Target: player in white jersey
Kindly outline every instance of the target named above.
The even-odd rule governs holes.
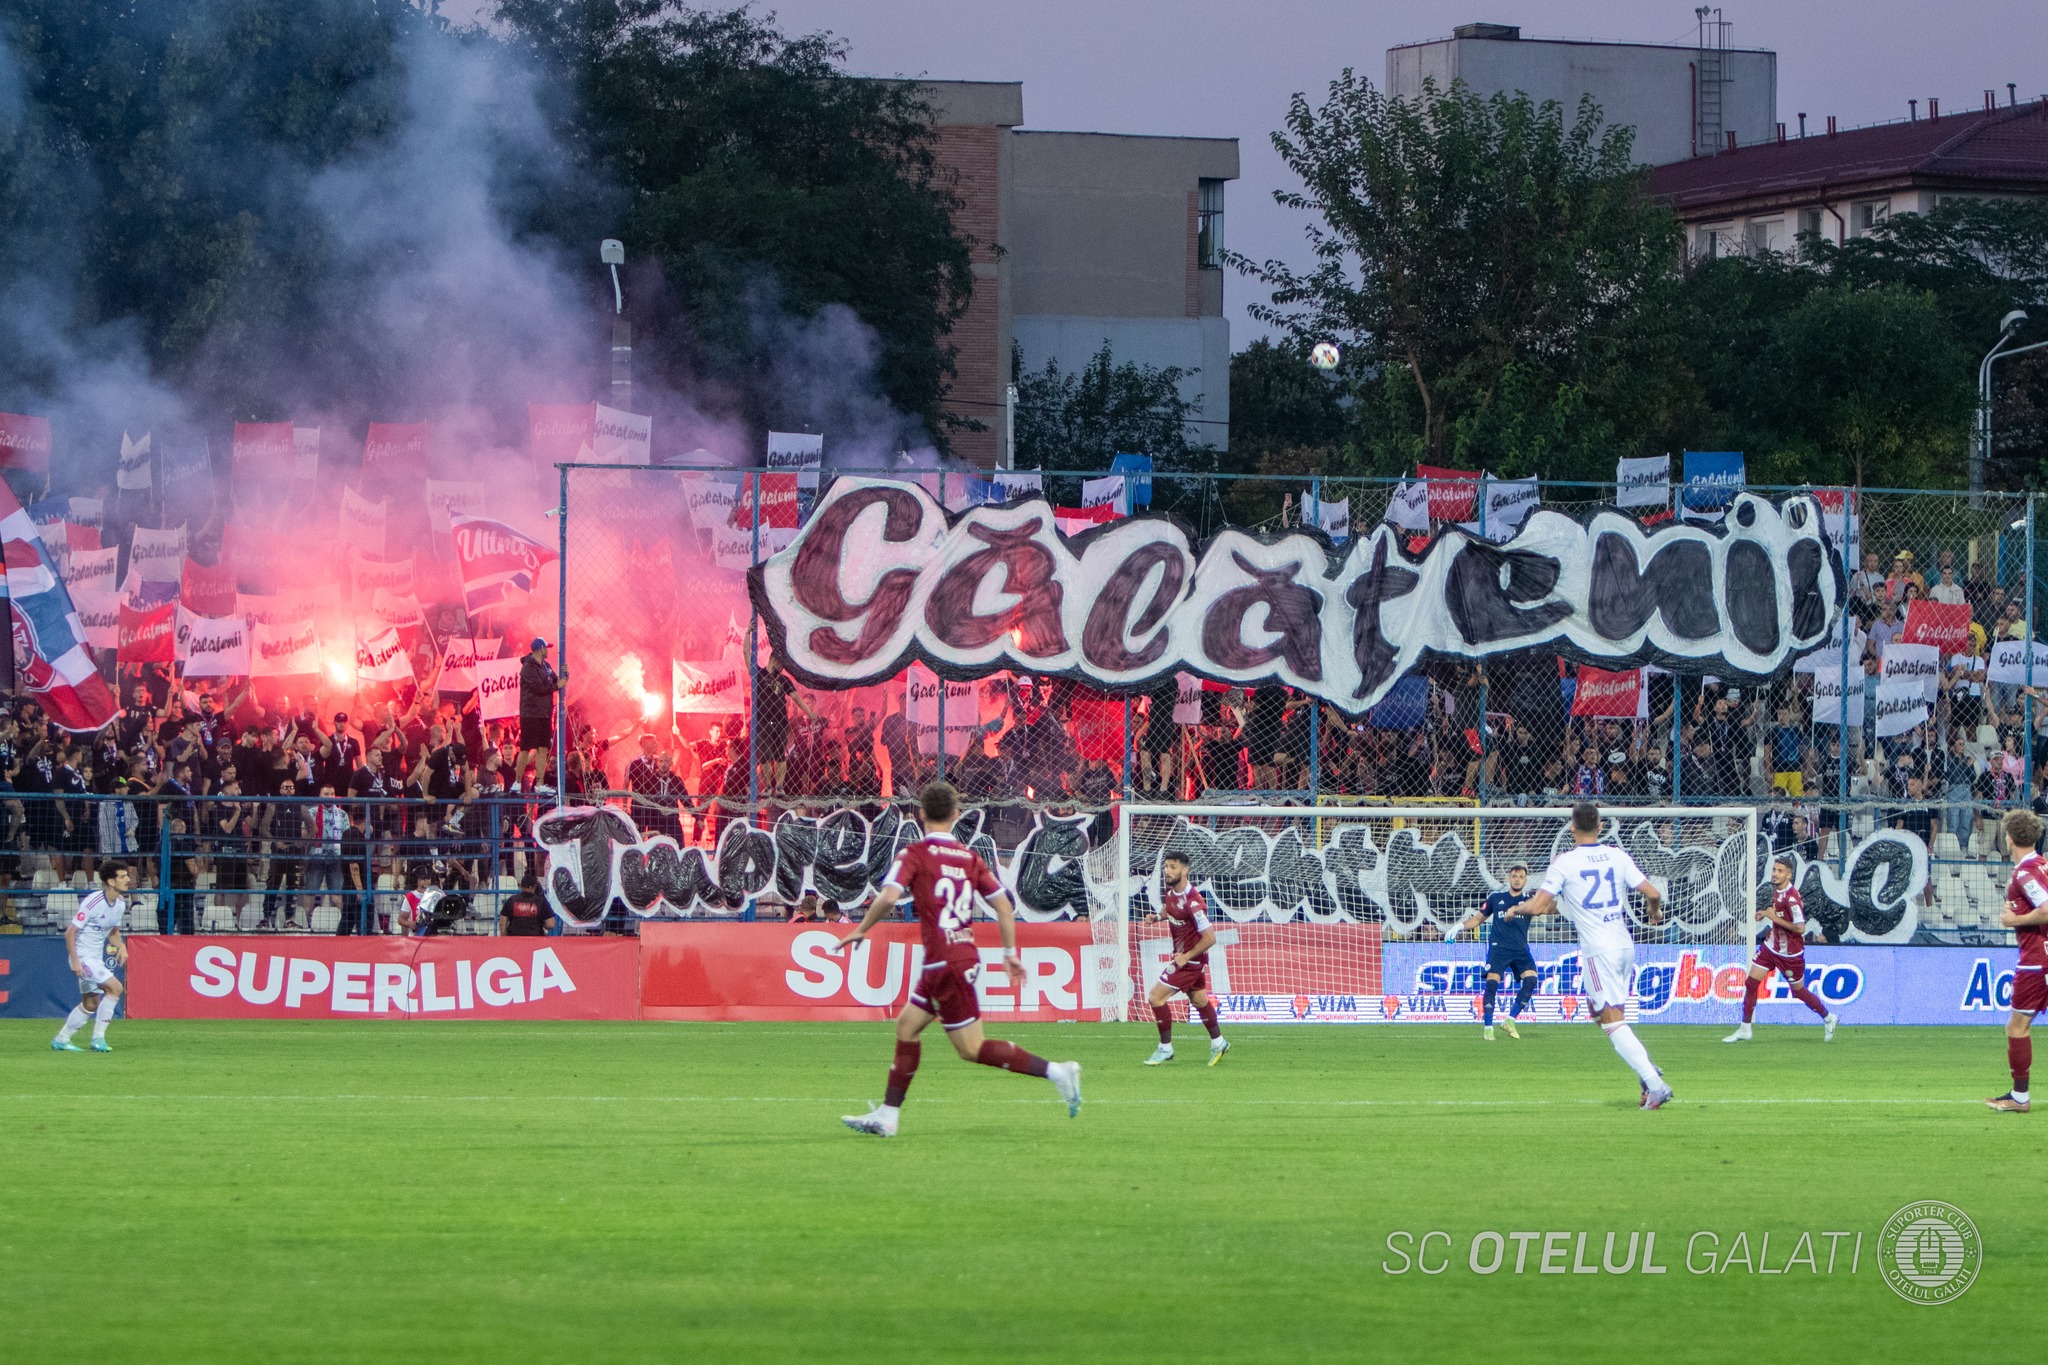
[[[1579,936],[1585,1001],[1617,1052],[1639,1077],[1642,1093],[1640,1108],[1656,1110],[1672,1098],[1672,1091],[1625,1019],[1624,1009],[1634,975],[1634,943],[1627,921],[1627,894],[1634,890],[1645,898],[1647,920],[1654,925],[1661,919],[1661,894],[1626,851],[1599,843],[1600,812],[1592,802],[1581,802],[1573,807],[1571,826],[1575,846],[1552,862],[1536,895],[1506,912],[1510,915],[1532,917],[1556,911],[1572,922]]]
[[[122,930],[128,907],[126,896],[132,885],[133,872],[124,865],[108,864],[100,868],[101,889],[83,897],[64,934],[71,968],[79,983],[82,1004],[74,1007],[50,1046],[57,1051],[83,1051],[70,1040],[90,1017],[94,1023],[91,1051],[111,1052],[105,1036],[124,988],[112,969],[123,964],[127,956]]]

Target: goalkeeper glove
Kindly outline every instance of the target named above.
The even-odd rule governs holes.
[[[1459,926],[1453,925],[1445,930],[1444,939],[1445,944],[1452,943],[1457,940],[1459,932]]]

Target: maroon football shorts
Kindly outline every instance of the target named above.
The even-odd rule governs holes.
[[[2015,973],[2010,1009],[2023,1013],[2036,1013],[2048,1009],[2048,973],[2039,968],[2029,969],[2023,968]]]
[[[1179,967],[1163,971],[1158,980],[1169,988],[1192,996],[1194,992],[1206,989],[1206,966],[1199,963],[1189,963]]]
[[[1782,954],[1766,946],[1759,946],[1752,964],[1776,971],[1791,981],[1803,978],[1805,967],[1803,953],[1790,955]]]
[[[980,969],[978,954],[926,963],[918,981],[909,998],[910,1004],[939,1018],[947,1031],[957,1030],[979,1020],[978,1001],[974,983]]]

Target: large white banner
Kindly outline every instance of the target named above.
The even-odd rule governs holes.
[[[1538,508],[1504,545],[1450,527],[1414,556],[1388,526],[1353,540],[1334,562],[1323,537],[1295,534],[1272,539],[1225,527],[1197,553],[1180,523],[1151,514],[1100,527],[1080,546],[1059,535],[1046,502],[981,507],[951,519],[918,484],[848,476],[837,480],[792,545],[749,573],[750,592],[777,648],[801,683],[823,687],[873,684],[918,660],[955,679],[1006,671],[1061,674],[1109,691],[1137,687],[1179,670],[1234,684],[1281,683],[1359,715],[1385,697],[1401,677],[1432,657],[1474,659],[1538,648],[1613,671],[1652,662],[1677,671],[1741,678],[1774,675],[1831,636],[1840,597],[1812,498],[1795,495],[1778,504],[1738,492],[1727,525],[1646,528],[1617,511]]]
[[[1427,533],[1430,527],[1427,484],[1425,480],[1417,479],[1400,483],[1390,497],[1385,519],[1387,524],[1409,531]]]
[[[80,592],[115,592],[117,584],[118,545],[97,550],[73,550],[68,555],[62,569],[62,577],[75,596]]]
[[[1931,709],[1917,679],[1909,678],[1893,682],[1881,683],[1874,696],[1875,713],[1874,727],[1877,738],[1888,738],[1907,732],[1928,719]]]
[[[1923,699],[1931,703],[1937,698],[1941,674],[1940,651],[1937,645],[1905,645],[1895,641],[1886,647],[1883,655],[1880,678],[1880,695],[1883,687],[1910,681],[1916,685]]]
[[[273,624],[260,621],[252,624],[251,677],[267,677],[312,675],[320,672],[320,641],[312,616],[303,616],[293,621]]]
[[[438,534],[449,534],[451,515],[487,516],[485,484],[479,482],[457,481],[441,481],[429,479],[425,484],[431,530]]]
[[[175,653],[184,677],[241,677],[250,675],[249,627],[243,617],[237,616],[214,618],[196,616],[181,605],[176,612]]]
[[[520,659],[478,659],[475,665],[480,719],[487,722],[515,719],[518,714]]]
[[[1843,722],[1843,679],[1839,669],[1822,669],[1815,671],[1811,708],[1812,722],[1817,725],[1840,726]],[[1864,674],[1861,667],[1850,670],[1847,678],[1848,724],[1853,727],[1863,725],[1865,705]]]
[[[2033,647],[2030,677],[2028,651],[2025,641],[2003,640],[1993,644],[1989,658],[1988,681],[1995,684],[2048,684],[2048,644],[2036,643]]]
[[[415,679],[411,660],[395,628],[387,628],[379,632],[358,639],[356,649],[356,676],[359,681],[386,682],[407,682]]]
[[[410,555],[396,561],[384,561],[357,550],[350,552],[351,601],[361,608],[370,607],[379,592],[407,595],[416,594],[416,559]]]
[[[477,686],[477,665],[479,661],[493,660],[497,658],[501,641],[496,638],[479,639],[456,637],[446,641],[439,684],[439,691],[457,693],[473,691]]]
[[[361,497],[351,487],[344,487],[340,507],[339,538],[342,544],[356,547],[375,557],[383,556],[386,540],[387,503],[382,499],[371,501]]]
[[[1513,537],[1540,502],[1539,480],[1533,476],[1525,479],[1511,480],[1489,479],[1483,483],[1485,517],[1478,528],[1489,540],[1506,541]]]
[[[712,473],[691,473],[677,476],[681,481],[693,526],[698,530],[716,532],[721,529],[732,529],[738,498],[736,479],[733,475]]]
[[[747,680],[740,654],[729,654],[718,661],[693,663],[672,660],[672,710],[677,714],[728,714],[745,711],[748,693]]]
[[[1669,506],[1671,493],[1670,456],[1666,454],[1650,457],[1620,459],[1617,464],[1615,503],[1621,507],[1650,506]]]
[[[114,649],[118,647],[121,600],[119,594],[111,589],[93,589],[72,587],[71,593],[72,603],[88,645],[96,649]]]
[[[157,530],[141,527],[133,527],[129,551],[130,575],[141,582],[176,584],[182,582],[183,568],[187,552],[186,528],[181,525],[167,530]]]
[[[651,463],[651,416],[632,413],[598,404],[595,409],[593,461],[602,464],[644,466]]]
[[[939,722],[939,679],[929,669],[914,664],[906,673],[906,716],[920,754],[936,755]],[[980,706],[977,686],[973,680],[948,680],[945,684],[945,723],[946,751],[951,758],[963,756],[980,726]]]

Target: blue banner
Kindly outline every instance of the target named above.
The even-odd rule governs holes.
[[[1389,730],[1412,730],[1422,725],[1426,719],[1429,690],[1427,678],[1418,673],[1408,675],[1397,682],[1385,698],[1373,707],[1368,714],[1368,721],[1374,728]]]
[[[1130,454],[1120,453],[1113,456],[1110,468],[1111,475],[1122,474],[1126,480],[1127,503],[1130,508],[1149,506],[1152,500],[1152,486],[1153,458],[1148,454]]]
[[[1723,512],[1745,485],[1745,460],[1742,452],[1687,452],[1683,456],[1684,483],[1683,506],[1686,515],[1715,517]]]
[[[65,941],[59,936],[0,936],[0,1017],[23,1018],[63,1018],[79,1001],[78,979],[71,973]]]

